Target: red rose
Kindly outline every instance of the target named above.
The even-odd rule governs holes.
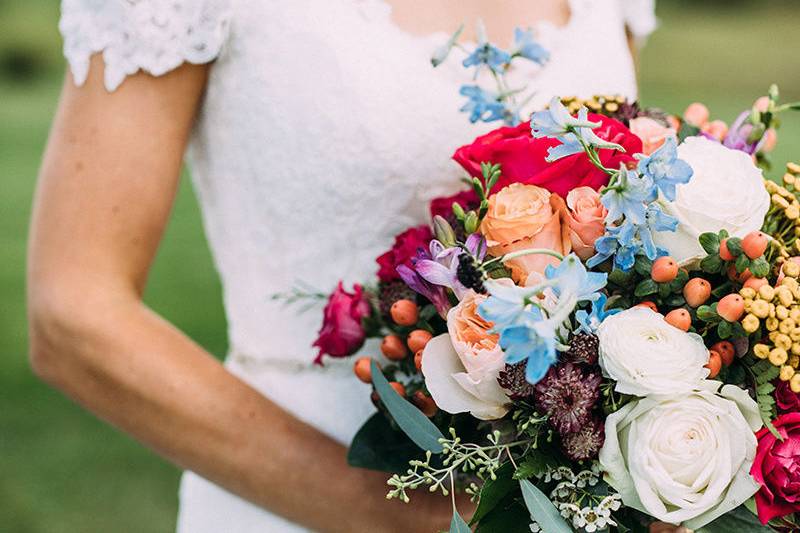
[[[453,203],[457,203],[466,211],[477,209],[479,205],[479,201],[477,196],[473,189],[469,189],[451,196],[437,198],[431,201],[430,208],[431,217],[440,216],[449,221],[455,218],[452,208]]]
[[[476,139],[472,144],[460,147],[452,157],[472,176],[481,177],[480,162],[488,162],[501,165],[502,175],[494,191],[516,182],[540,186],[565,198],[572,189],[581,186],[589,186],[596,190],[608,183],[609,176],[591,163],[585,154],[575,154],[551,163],[545,161],[549,148],[561,144],[558,140],[547,138],[533,138],[528,121],[514,127],[502,127]],[[600,115],[590,114],[589,119],[602,124],[594,130],[600,138],[624,146],[626,153],[610,149],[599,150],[600,159],[607,168],[618,169],[620,164],[635,161],[632,155],[642,152],[642,141],[619,121]]]
[[[379,269],[377,275],[382,282],[388,282],[400,279],[396,269],[401,265],[412,266],[411,260],[416,254],[419,248],[427,249],[433,237],[431,229],[428,226],[424,225],[408,229],[395,237],[393,248],[376,259]]]
[[[775,396],[778,409],[782,412],[800,412],[800,395],[792,391],[788,381],[779,381],[775,385],[776,387]]]
[[[800,511],[800,411],[781,415],[773,424],[783,439],[779,440],[765,427],[757,433],[758,444],[756,456],[750,472],[754,479],[762,486],[755,496],[759,520],[764,524],[774,518]]]
[[[371,307],[361,286],[356,283],[353,287],[353,293],[346,292],[341,281],[330,296],[324,311],[323,324],[313,345],[319,348],[319,353],[314,362],[321,365],[323,355],[327,354],[333,357],[345,357],[353,354],[363,345],[366,334],[361,321],[371,314]]]

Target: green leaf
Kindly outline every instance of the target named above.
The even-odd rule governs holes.
[[[517,488],[517,484],[513,476],[515,474],[513,465],[509,462],[499,468],[495,473],[496,477],[494,480],[490,478],[485,482],[480,492],[479,502],[470,523],[474,524],[478,522],[495,508],[506,496]]]
[[[658,294],[660,298],[664,299],[668,297],[671,293],[671,285],[668,283],[658,283]]]
[[[736,258],[735,263],[736,272],[740,274],[744,272],[750,265],[750,260],[745,254],[741,254]]]
[[[770,266],[766,259],[762,256],[750,262],[750,269],[752,273],[755,277],[762,278],[766,277],[769,273]]]
[[[524,500],[532,518],[538,523],[543,531],[549,533],[573,533],[572,529],[564,520],[557,509],[544,493],[527,480],[521,480],[520,483]]]
[[[354,436],[349,449],[347,458],[350,465],[356,467],[392,473],[404,473],[408,468],[409,461],[415,459],[422,459],[424,455],[416,445],[402,432],[394,428],[383,413],[378,412],[368,419]]]
[[[518,487],[516,487],[513,493],[508,494],[499,505],[478,522],[476,529],[476,533],[530,533],[529,526],[531,522],[531,518],[529,513],[522,501]]]
[[[643,297],[657,292],[659,288],[657,283],[653,279],[648,278],[640,282],[636,287],[634,292],[635,296],[639,297]]]
[[[717,329],[717,333],[720,338],[724,340],[728,338],[732,335],[733,329],[731,323],[723,319],[718,325]]]
[[[728,250],[731,254],[735,256],[739,256],[743,254],[741,243],[741,239],[737,237],[734,237],[727,239],[726,244]]]
[[[724,264],[723,260],[717,255],[709,255],[701,260],[700,264],[700,268],[705,272],[710,273],[716,273],[720,272]]]
[[[665,303],[670,307],[674,307],[675,308],[683,306],[686,302],[684,297],[679,294],[675,294],[666,299]]]
[[[708,232],[700,235],[699,240],[700,244],[707,254],[711,255],[718,254],[719,250],[720,240],[716,233]]]
[[[514,474],[514,479],[525,479],[536,476],[538,477],[546,472],[548,468],[557,466],[558,462],[552,456],[537,450],[536,452],[528,454],[519,464]]]
[[[459,514],[456,509],[453,510],[453,516],[451,521],[449,533],[472,533],[469,526]]]
[[[767,526],[761,525],[756,516],[748,510],[746,506],[742,505],[718,518],[708,524],[697,530],[697,533],[765,533],[774,531]]]
[[[386,408],[399,426],[417,446],[433,453],[441,453],[443,447],[439,440],[445,438],[440,430],[415,406],[403,398],[391,387],[375,361],[371,360],[371,372],[373,384],[378,395]]]
[[[701,320],[707,322],[711,322],[719,320],[720,318],[716,311],[714,307],[706,305],[702,305],[697,308],[697,317]]]
[[[653,261],[645,256],[637,256],[635,260],[634,267],[635,272],[642,276],[649,277],[652,269]]]

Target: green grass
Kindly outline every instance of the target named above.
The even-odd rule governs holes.
[[[58,93],[62,65],[56,28],[57,2],[43,0],[0,0],[0,61],[11,51],[23,50],[23,57],[34,57],[32,77],[15,82],[0,78],[0,315],[0,531],[17,533],[102,532],[165,532],[173,528],[177,502],[178,471],[125,436],[106,426],[33,378],[26,362],[27,345],[24,305],[24,255],[30,202],[39,160]],[[715,10],[697,9],[694,4],[666,5],[662,2],[662,26],[642,56],[642,96],[646,103],[677,112],[696,99],[708,103],[714,116],[730,121],[772,82],[779,82],[786,98],[800,99],[800,37],[793,8],[774,2],[758,3],[761,7],[735,10],[720,2]],[[198,211],[189,185],[185,179],[147,291],[147,302],[217,356],[224,353],[226,343],[220,289],[202,233]],[[800,159],[800,114],[786,121],[775,157],[777,176],[785,160]]]

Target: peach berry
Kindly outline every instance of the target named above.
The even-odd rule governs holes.
[[[643,301],[636,305],[635,307],[644,307],[650,309],[655,312],[659,312],[657,306],[654,302],[650,301]]]
[[[381,344],[381,351],[388,359],[396,361],[401,360],[406,356],[407,352],[406,348],[402,340],[397,335],[386,335]]]
[[[747,288],[751,288],[755,291],[757,291],[763,286],[768,284],[767,279],[763,278],[759,278],[751,277],[744,282],[743,287]]]
[[[393,321],[399,325],[404,326],[413,326],[417,321],[419,317],[419,309],[416,303],[410,300],[402,299],[393,303],[390,309],[390,314]]]
[[[761,257],[766,250],[769,243],[769,238],[763,233],[759,231],[754,231],[747,234],[742,241],[742,251],[751,259],[755,259]]]
[[[404,385],[398,382],[394,381],[390,382],[389,381],[389,385],[402,397],[405,397],[406,393],[406,390]]]
[[[710,110],[703,104],[698,102],[694,102],[687,107],[684,113],[684,118],[689,124],[699,128],[704,126],[708,121],[710,117]]]
[[[418,390],[413,394],[412,398],[413,402],[420,410],[424,414],[429,418],[434,416],[438,410],[438,408],[434,400],[423,392]]]
[[[678,263],[671,257],[666,256],[657,258],[651,267],[651,278],[658,283],[667,283],[673,281],[676,277],[678,273]]]
[[[422,367],[422,359],[424,350],[419,350],[415,353],[414,358],[414,362],[415,366],[418,371],[421,371]]]
[[[711,293],[711,286],[709,282],[702,278],[697,277],[689,280],[683,289],[683,295],[688,305],[693,308],[703,305],[710,297]]]
[[[360,357],[355,361],[353,369],[355,374],[359,380],[363,382],[368,384],[372,382],[371,373],[371,359],[368,357]]]
[[[735,259],[735,257],[729,250],[727,244],[728,239],[726,238],[720,241],[719,250],[719,254],[720,258],[726,261],[731,261]]]
[[[431,333],[425,330],[418,329],[411,332],[408,336],[407,340],[407,344],[410,350],[415,353],[421,350],[425,347],[432,337]]]
[[[742,283],[753,277],[752,273],[749,268],[745,269],[742,273],[738,273],[736,269],[734,264],[730,264],[727,270],[727,274],[730,280]]]
[[[710,370],[708,377],[712,379],[718,375],[722,367],[722,359],[719,353],[715,351],[711,350],[709,353],[709,359],[708,363],[704,366]]]
[[[711,351],[717,352],[721,356],[722,362],[725,366],[730,366],[734,360],[735,354],[735,350],[734,346],[731,342],[727,341],[721,341],[716,343],[711,347]]]
[[[738,294],[729,294],[722,298],[718,304],[717,309],[717,313],[724,319],[729,322],[735,322],[739,320],[744,312],[744,299]]]
[[[684,331],[688,331],[691,326],[691,316],[687,310],[682,308],[670,311],[665,317],[666,322],[675,327]]]

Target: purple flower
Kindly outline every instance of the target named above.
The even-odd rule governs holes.
[[[731,127],[723,143],[727,147],[736,150],[742,151],[750,155],[756,154],[763,143],[763,134],[756,141],[750,138],[754,129],[754,125],[748,120],[751,113],[750,111],[743,111],[737,118]]]
[[[605,436],[604,431],[604,425],[598,418],[594,418],[577,431],[562,437],[562,449],[567,457],[574,461],[581,461],[596,458],[604,443]]]
[[[584,372],[579,366],[568,363],[563,363],[550,368],[546,376],[535,385],[535,402],[537,409],[549,415],[551,424],[562,436],[576,432],[591,421],[591,412],[597,402],[599,395],[600,375],[594,372]]]
[[[460,247],[445,248],[439,240],[432,240],[430,244],[430,250],[429,254],[414,261],[414,269],[424,280],[433,285],[449,288],[453,290],[457,298],[461,300],[468,289],[458,279],[459,258],[466,252]],[[468,237],[465,247],[466,251],[480,263],[486,255],[486,243],[484,238],[478,234],[473,234]]]

